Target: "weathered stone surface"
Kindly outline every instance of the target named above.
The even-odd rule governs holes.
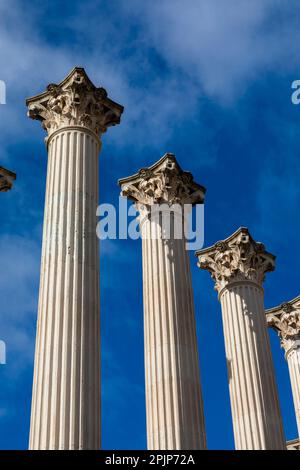
[[[196,253],[199,267],[210,272],[215,282],[222,308],[223,323],[230,396],[235,443],[236,449],[258,450],[263,449],[273,450],[286,448],[273,365],[265,315],[263,292],[262,285],[265,273],[273,270],[275,257],[266,251],[262,244],[255,242],[246,228],[241,228],[225,240],[217,243],[212,247],[201,250]]]
[[[281,342],[281,345],[285,352],[285,357],[287,361],[289,370],[292,391],[299,437],[300,435],[300,295],[294,299],[279,306],[266,310],[267,324],[277,332]]]
[[[170,220],[171,224],[170,237],[166,239],[162,224],[162,218],[151,215],[151,207],[155,204],[168,206],[164,208],[167,214],[169,205],[182,205],[186,203],[204,202],[204,188],[194,182],[191,174],[182,171],[173,154],[167,154],[150,168],[141,170],[138,174],[120,180],[123,195],[130,197],[136,204],[141,213],[140,224],[142,235],[144,318],[145,371],[146,389],[147,433],[148,449],[166,450],[195,449],[205,449],[206,443],[203,406],[200,382],[193,296],[189,259],[185,246],[185,238],[175,239],[176,225],[183,225],[183,213],[178,210]]]
[[[57,86],[49,86],[47,92],[27,101],[30,117],[41,120],[48,133],[48,163],[38,315],[31,418],[30,433],[30,449],[98,449],[100,445],[100,397],[99,264],[98,241],[96,235],[96,210],[98,203],[98,156],[101,144],[98,134],[104,131],[107,126],[119,122],[122,107],[108,100],[103,90],[97,88],[91,83],[83,69],[76,68]]]

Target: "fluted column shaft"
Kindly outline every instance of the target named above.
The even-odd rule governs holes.
[[[287,351],[286,357],[288,365],[291,384],[293,398],[296,417],[298,432],[298,436],[300,436],[300,340],[298,340],[297,345],[288,352]]]
[[[58,84],[48,84],[46,91],[26,100],[29,117],[41,122],[43,129],[47,131],[48,164],[44,219],[39,300],[29,445],[30,449],[98,449],[100,445],[100,336],[99,263],[98,242],[96,234],[96,211],[98,203],[98,156],[101,146],[100,136],[110,127],[119,123],[123,107],[108,98],[106,90],[95,86],[82,68],[76,67]]]
[[[100,445],[100,377],[99,324],[99,292],[98,241],[96,235],[96,210],[98,199],[98,165],[99,139],[88,130],[65,128],[52,135],[48,145],[48,167],[44,222],[38,321],[30,435],[30,449],[97,449]]]
[[[285,352],[285,359],[287,360],[289,371],[294,404],[298,431],[298,436],[300,436],[300,295],[292,300],[270,309],[266,310],[266,317],[268,325],[276,331],[280,339],[280,343]]]
[[[285,449],[285,443],[279,406],[273,365],[264,311],[263,291],[260,286],[250,283],[239,283],[227,286],[220,294],[229,382],[229,386],[235,445],[236,449],[250,449],[254,450],[263,449]]]
[[[199,367],[193,297],[189,260],[186,249],[185,230],[185,215],[194,203],[202,204],[204,200],[205,188],[195,182],[191,173],[182,170],[173,154],[168,153],[150,167],[141,169],[137,174],[119,180],[123,195],[134,201],[139,212],[142,239],[143,261],[144,333],[147,428],[147,437],[148,449],[166,450],[195,449],[205,449],[206,443],[203,408],[199,372]]]
[[[236,450],[265,450],[286,449],[286,445],[281,417],[273,364],[265,314],[263,283],[266,272],[274,270],[275,266],[275,257],[266,251],[263,244],[254,241],[247,228],[242,227],[229,237],[208,248],[196,252],[199,267],[209,271],[215,282],[215,288],[218,292],[221,303],[231,406],[235,444]]]
[[[147,218],[142,224],[142,230],[144,305],[145,363],[146,379],[146,400],[148,449],[204,449],[206,446],[202,397],[200,384],[198,355],[193,297],[189,260],[184,239],[163,239],[161,218]]]

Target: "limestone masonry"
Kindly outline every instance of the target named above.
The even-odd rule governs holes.
[[[48,159],[36,342],[30,430],[30,449],[100,449],[100,313],[99,290],[99,251],[96,233],[96,210],[99,201],[98,158],[101,147],[101,135],[110,127],[120,123],[123,107],[109,98],[106,90],[92,83],[83,68],[75,67],[61,83],[48,85],[46,91],[27,100],[28,116],[39,121],[46,132]],[[145,380],[148,449],[162,450],[207,449],[197,341],[192,280],[185,236],[175,236],[188,224],[183,206],[204,204],[205,188],[195,181],[191,173],[182,169],[173,154],[167,153],[153,165],[119,181],[122,195],[132,200],[139,212],[139,222],[142,238]],[[221,305],[232,417],[236,450],[283,449],[299,450],[299,439],[286,443],[283,428],[268,331],[269,326],[277,331],[288,363],[299,434],[300,430],[300,297],[265,311],[263,285],[266,274],[275,269],[275,256],[268,252],[263,244],[255,241],[247,228],[240,228],[228,238],[197,252],[198,266],[211,274]],[[0,166],[0,192],[11,190],[16,175]],[[167,235],[164,222],[166,215],[170,221],[170,231]],[[157,205],[159,212],[152,211]]]

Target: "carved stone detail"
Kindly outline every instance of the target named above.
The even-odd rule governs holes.
[[[287,441],[287,450],[298,450],[299,452],[300,448],[300,439],[299,438],[289,441]]]
[[[295,299],[289,302],[281,304],[280,306],[270,309],[266,311],[268,326],[274,329],[278,334],[280,338],[282,347],[286,352],[293,348],[296,342],[298,342],[300,348],[300,296]]]
[[[6,192],[13,188],[13,182],[16,178],[16,174],[2,167],[0,167],[0,192]]]
[[[198,260],[198,266],[203,269],[208,270],[215,282],[215,289],[219,292],[230,283],[238,281],[252,281],[260,285],[263,283],[266,272],[275,270],[275,257],[266,251],[263,244],[253,240],[247,228],[241,228],[230,237],[223,241],[218,242],[212,247],[200,251],[196,253]]]
[[[104,90],[93,85],[83,69],[76,68],[58,85],[49,85],[46,92],[27,100],[30,117],[42,121],[42,125],[52,137],[48,141],[48,154],[49,160],[45,204],[44,227],[41,267],[38,321],[32,399],[29,448],[43,450],[85,450],[100,449],[100,422],[100,309],[99,294],[98,241],[95,230],[99,183],[98,176],[99,139],[97,134],[103,132],[106,128],[119,122],[123,107],[109,100]]]
[[[181,170],[173,154],[167,154],[151,167],[141,170],[133,176],[119,180],[122,190],[122,195],[131,199],[139,212],[140,231],[142,236],[143,266],[144,337],[146,381],[145,385],[147,426],[147,443],[150,450],[206,449],[206,441],[202,397],[199,372],[192,285],[190,272],[189,259],[184,236],[176,237],[176,228],[183,225],[185,212],[190,208],[182,205],[186,203],[203,202],[205,189],[194,182],[191,174]],[[171,221],[169,234],[165,227],[164,215]],[[167,217],[172,212],[172,218]]]
[[[203,203],[204,200],[205,188],[194,182],[192,174],[181,169],[173,154],[167,153],[157,163],[148,168],[141,169],[137,174],[130,177],[119,180],[122,189],[121,194],[139,204],[150,206],[154,204],[166,204],[170,205],[179,204],[188,204]]]
[[[40,120],[43,128],[47,131],[49,135],[58,129],[70,126],[77,126],[84,127],[89,129],[98,135],[106,131],[108,126],[112,126],[120,122],[120,117],[123,111],[123,107],[112,101],[107,97],[107,93],[105,89],[95,87],[82,68],[74,68],[68,76],[59,84],[48,84],[46,92],[31,98],[26,101],[28,108],[28,116],[33,119]]]

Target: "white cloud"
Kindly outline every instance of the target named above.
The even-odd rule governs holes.
[[[7,105],[0,106],[0,123],[1,129],[0,144],[6,161],[10,160],[6,143],[15,139],[17,129],[18,137],[27,141],[41,134],[37,123],[30,123],[26,116],[25,97],[42,91],[49,82],[60,81],[74,65],[84,65],[94,82],[107,87],[110,96],[125,106],[122,124],[117,130],[110,130],[109,140],[117,146],[129,146],[134,141],[136,149],[142,149],[148,146],[161,149],[182,122],[193,119],[199,107],[198,98],[205,95],[213,98],[218,104],[229,104],[244,93],[248,86],[267,70],[277,74],[300,63],[293,46],[300,35],[293,13],[294,0],[287,7],[286,2],[270,0],[246,0],[206,1],[190,0],[184,3],[179,0],[164,0],[148,2],[138,2],[134,0],[106,5],[111,10],[107,16],[100,3],[92,1],[76,4],[71,15],[66,18],[66,36],[73,37],[73,43],[64,39],[58,41],[59,45],[50,44],[47,40],[47,28],[53,27],[53,21],[46,16],[47,5],[39,5],[38,9],[28,5],[25,10],[21,1],[2,1],[0,8],[0,69],[7,86]],[[151,54],[156,53],[158,62],[155,67],[151,62]],[[168,66],[167,70],[159,70],[159,60]]]
[[[248,85],[266,71],[281,72],[299,64],[299,58],[295,53],[294,43],[299,37],[299,28],[295,19],[297,11],[297,3],[269,0],[211,0],[207,1],[191,0],[184,3],[180,0],[155,0],[151,2],[133,2],[147,28],[148,39],[169,65],[183,71],[192,82],[198,82],[206,94],[213,97],[219,102],[224,103],[229,102],[243,94]],[[133,11],[132,2],[128,2],[132,14]]]

